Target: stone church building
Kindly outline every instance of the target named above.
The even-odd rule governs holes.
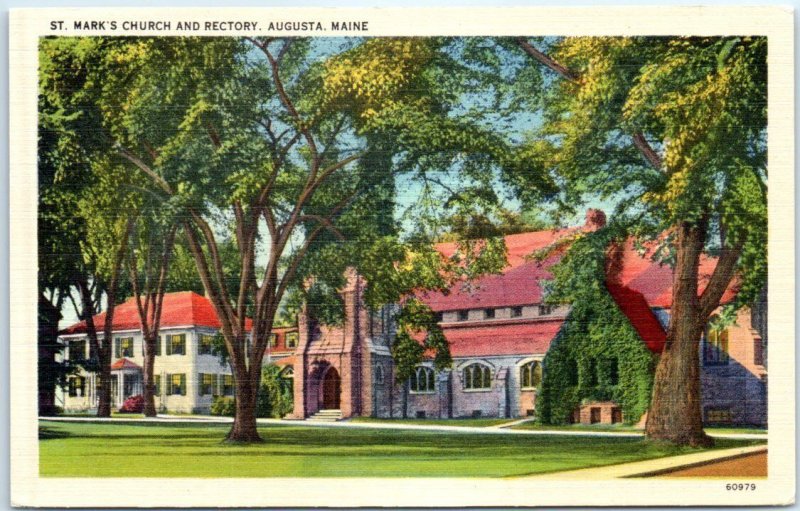
[[[294,374],[294,410],[290,418],[301,419],[317,416],[331,419],[357,416],[431,418],[494,417],[514,418],[535,415],[537,390],[543,374],[542,360],[566,319],[570,308],[544,304],[542,282],[552,277],[547,269],[559,260],[557,253],[544,261],[531,261],[527,256],[577,232],[597,229],[606,223],[603,212],[590,209],[584,226],[511,235],[507,236],[508,264],[502,274],[484,276],[467,288],[455,287],[448,293],[427,293],[419,297],[437,313],[454,361],[450,369],[437,372],[430,361],[420,364],[411,380],[396,385],[391,350],[396,328],[391,320],[397,306],[387,306],[377,311],[369,310],[361,300],[367,282],[353,271],[341,292],[346,314],[342,326],[324,326],[301,313],[298,322],[299,342],[294,354],[279,362]],[[701,346],[704,419],[708,422],[766,425],[766,323],[760,307],[756,311],[743,309],[736,324],[724,332],[706,336]],[[641,257],[631,246],[625,246],[622,269],[615,277],[614,298],[649,349],[657,355],[663,349],[664,331],[669,317],[672,277],[670,268]],[[701,263],[701,274],[710,274],[716,262],[708,258]],[[455,243],[436,247],[447,257],[456,250]],[[639,298],[640,305],[621,298],[634,294]],[[612,422],[618,414],[601,414]],[[726,301],[736,296],[733,290],[726,295]]]

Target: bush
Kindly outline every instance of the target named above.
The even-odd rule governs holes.
[[[119,410],[120,413],[142,413],[144,406],[144,399],[142,395],[135,395],[125,400],[122,406]]]
[[[211,415],[220,416],[235,416],[235,401],[233,397],[221,396],[214,396],[210,411]]]
[[[63,408],[56,405],[52,405],[50,406],[40,406],[39,415],[44,416],[61,416],[64,412]]]
[[[256,408],[256,416],[266,418],[280,418],[293,411],[293,381],[289,378],[283,378],[281,375],[282,369],[274,364],[270,364],[263,368],[261,385],[259,391]]]

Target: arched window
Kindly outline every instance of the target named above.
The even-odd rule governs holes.
[[[415,370],[410,379],[410,391],[418,393],[430,393],[435,391],[434,376],[434,371],[430,368],[423,366],[418,366]]]
[[[463,389],[491,389],[491,370],[488,366],[478,363],[474,363],[464,368],[462,373]]]
[[[538,361],[532,361],[521,366],[520,371],[521,388],[526,389],[536,388],[541,382],[542,378],[542,364]]]
[[[379,364],[378,363],[375,367],[375,383],[380,384],[384,383],[384,373],[383,366]]]
[[[286,368],[279,375],[283,378],[293,378],[294,376],[294,370],[292,366],[286,366]]]

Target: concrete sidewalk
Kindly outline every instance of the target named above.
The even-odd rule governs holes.
[[[591,480],[646,477],[661,475],[677,470],[709,464],[767,451],[767,445],[758,445],[731,449],[714,450],[629,463],[600,467],[528,476],[523,477],[527,479],[548,480]]]
[[[298,420],[270,419],[257,419],[258,424],[268,425],[301,426],[327,428],[342,428],[431,431],[459,433],[548,436],[599,437],[622,438],[635,438],[644,436],[642,432],[621,431],[617,432],[603,431],[557,430],[536,430],[510,429],[511,426],[525,422],[528,420],[519,420],[493,426],[482,427],[464,426],[454,426],[434,424],[429,425],[383,422],[352,422],[348,421],[330,422],[318,422]],[[233,422],[232,417],[202,416],[182,416],[160,415],[154,418],[132,418],[116,417],[108,418],[86,417],[39,417],[40,420],[63,422],[109,422],[142,423],[228,424]],[[762,434],[730,433],[711,433],[712,437],[745,440],[766,440],[768,435]]]

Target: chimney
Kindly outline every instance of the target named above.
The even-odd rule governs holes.
[[[596,231],[602,228],[606,225],[606,217],[605,213],[601,209],[587,209],[584,230],[588,232]]]

